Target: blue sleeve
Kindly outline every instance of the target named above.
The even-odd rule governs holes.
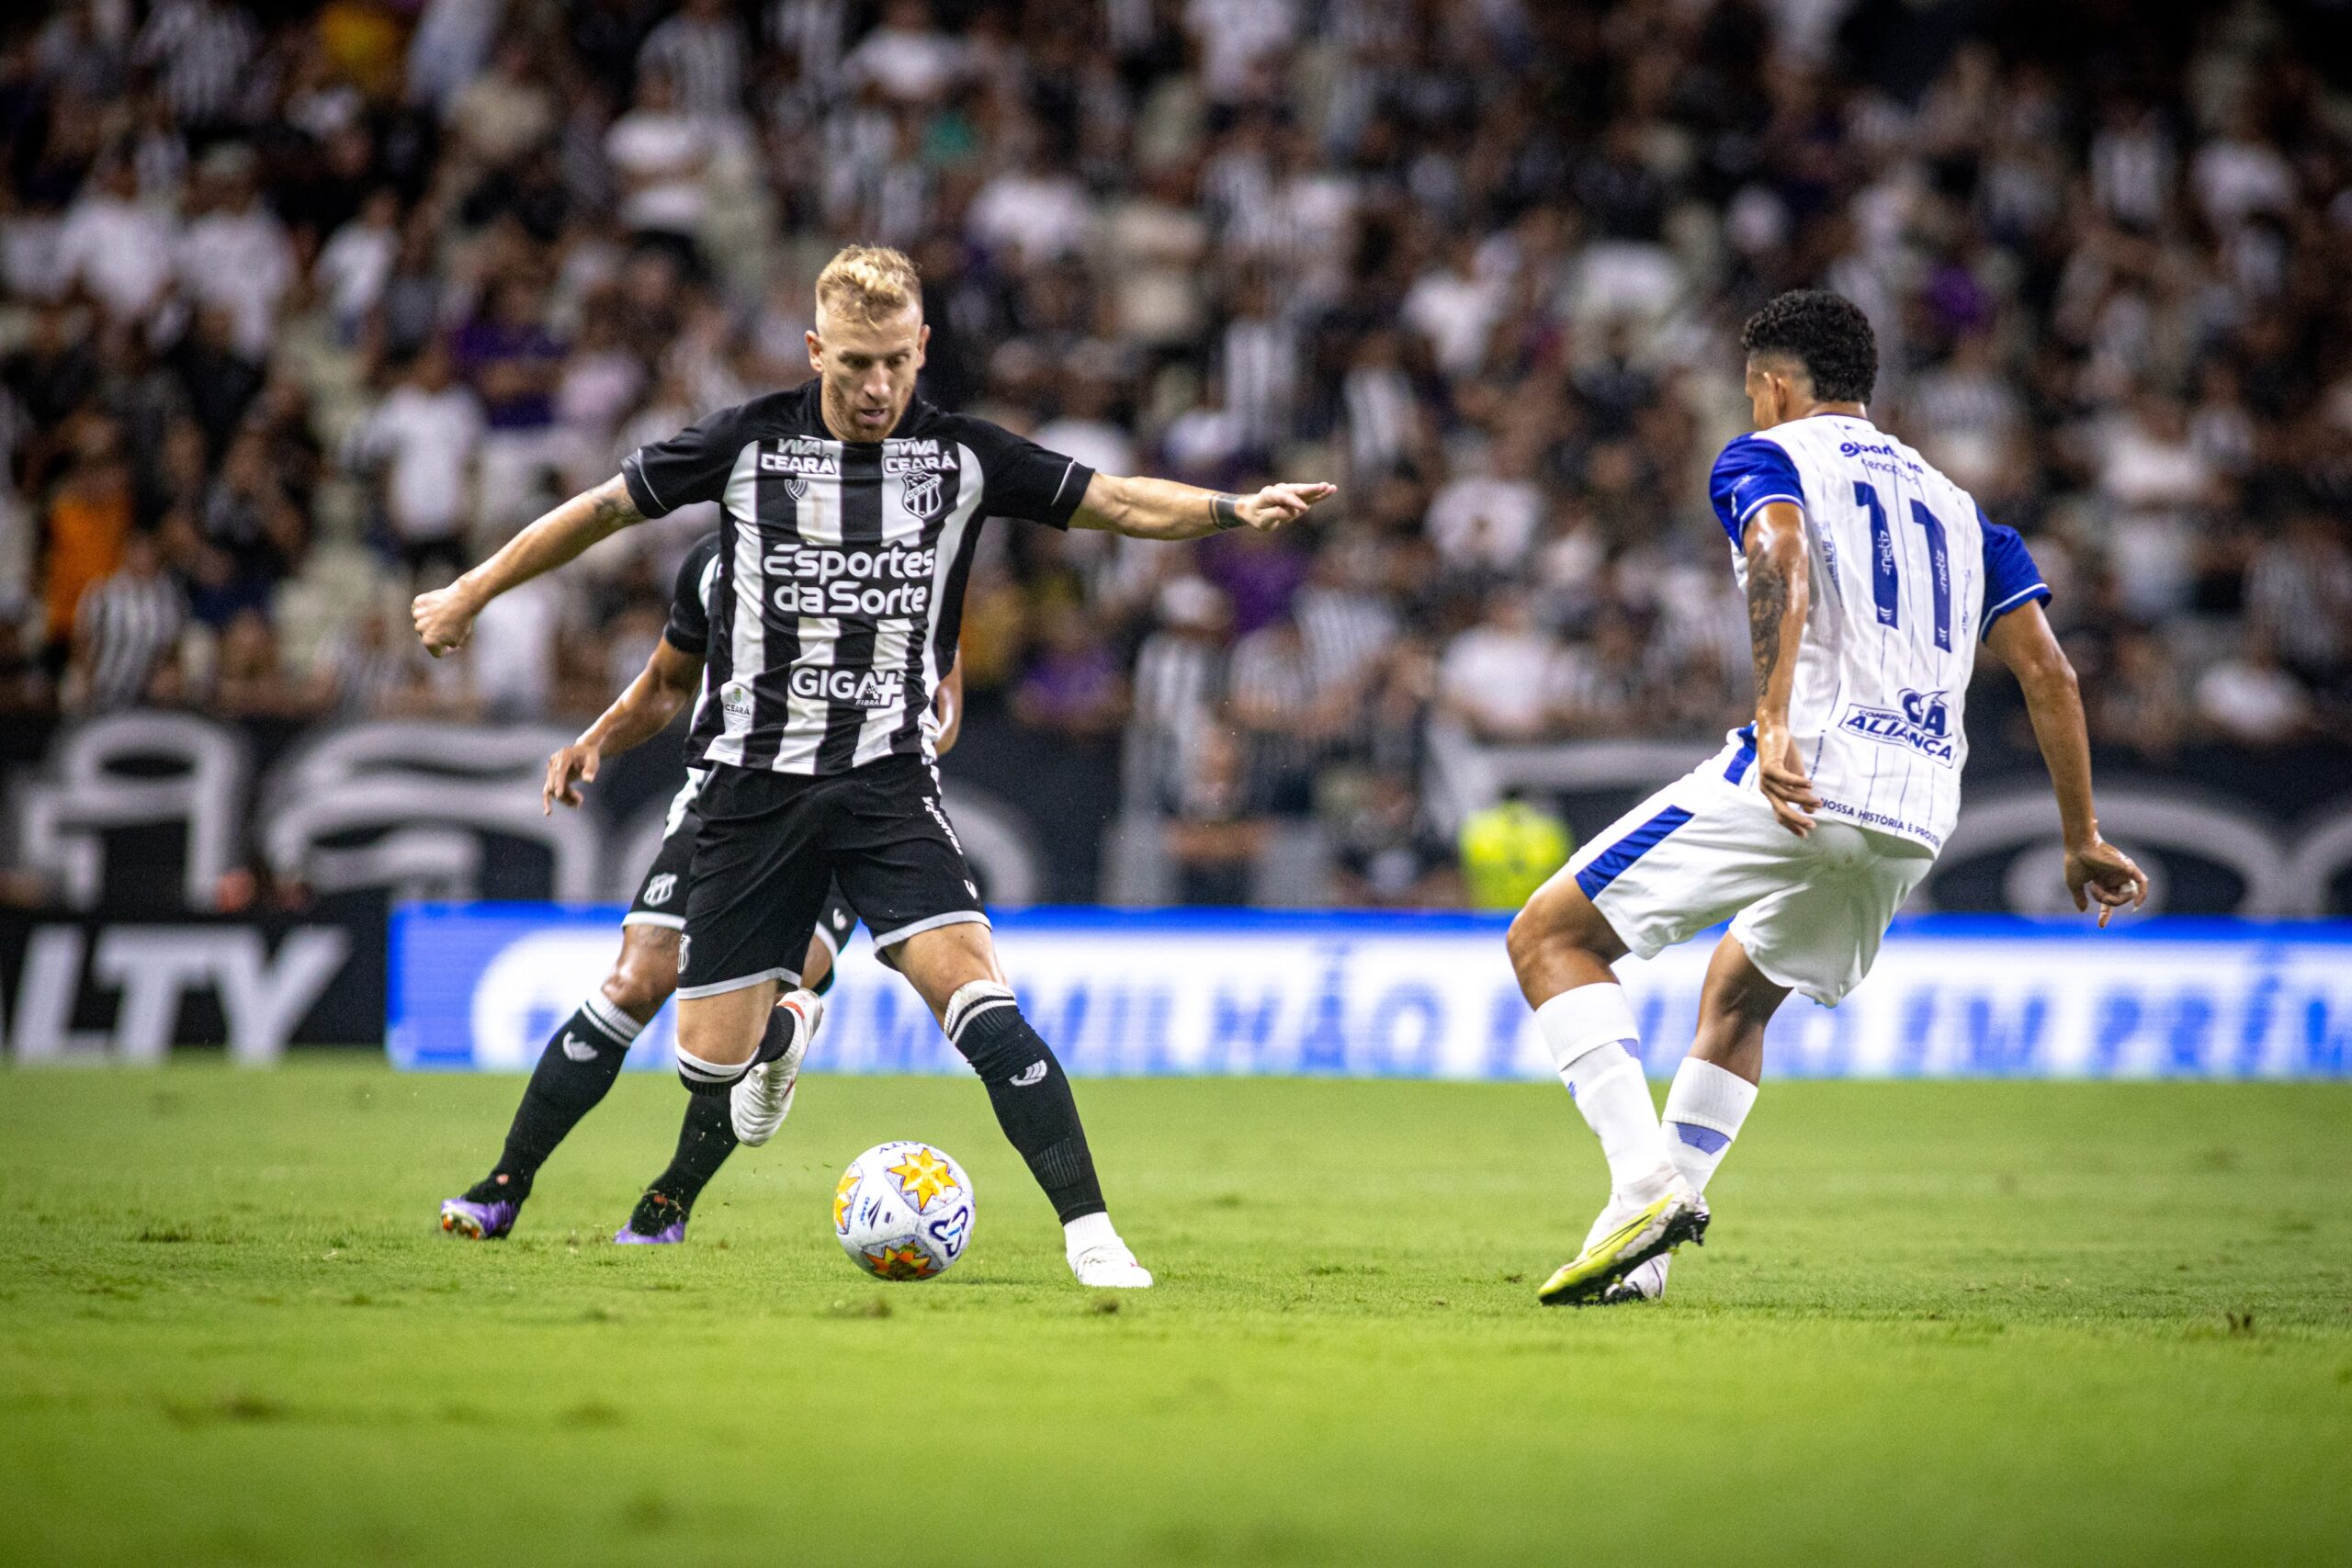
[[[1742,546],[1745,525],[1758,508],[1775,500],[1804,506],[1803,486],[1787,451],[1778,444],[1749,434],[1728,443],[1714,465],[1710,480],[1711,501],[1736,549]]]
[[[2018,530],[1990,522],[1980,510],[1978,514],[1983,541],[1984,577],[1984,606],[1981,623],[1986,634],[1998,617],[2030,602],[2047,602],[2052,595]]]

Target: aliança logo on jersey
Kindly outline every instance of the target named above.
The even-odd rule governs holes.
[[[904,674],[898,672],[852,670],[803,666],[793,669],[788,679],[789,693],[796,697],[823,700],[871,710],[895,709],[904,705]]]
[[[1855,705],[1839,722],[1839,728],[1880,743],[1909,750],[1947,768],[1954,762],[1957,738],[1951,733],[1948,695],[1943,690],[1922,693],[1906,688],[1899,694],[1900,710]]]

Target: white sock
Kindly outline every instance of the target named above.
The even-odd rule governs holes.
[[[1600,983],[1574,988],[1550,998],[1535,1010],[1539,1030],[1582,1114],[1600,1138],[1616,1195],[1645,1202],[1663,1195],[1672,1170],[1668,1151],[1639,1061],[1626,1047],[1638,1044],[1638,1030],[1619,985]]]
[[[1106,1213],[1096,1213],[1073,1219],[1065,1224],[1066,1256],[1073,1260],[1088,1250],[1098,1246],[1121,1246],[1120,1239]]]
[[[1703,1190],[1738,1133],[1757,1097],[1758,1088],[1727,1069],[1691,1056],[1681,1062],[1667,1099],[1663,1117],[1668,1151],[1673,1163],[1695,1190]]]

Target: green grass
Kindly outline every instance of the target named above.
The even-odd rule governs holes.
[[[1714,1188],[1715,1242],[1684,1257],[1662,1306],[1544,1312],[1531,1294],[1588,1222],[1601,1174],[1589,1137],[1554,1088],[1225,1080],[1084,1083],[1083,1099],[1122,1228],[1164,1282],[1144,1297],[1091,1298],[1068,1281],[1051,1220],[968,1081],[811,1078],[779,1144],[741,1154],[707,1197],[685,1248],[621,1251],[602,1243],[669,1147],[680,1100],[673,1083],[632,1077],[551,1163],[513,1242],[463,1245],[433,1229],[435,1203],[485,1166],[520,1083],[327,1065],[249,1076],[219,1069],[0,1075],[0,1560],[11,1562],[1306,1563],[2344,1562],[2352,1552],[2352,1092],[2340,1086],[1775,1084]],[[826,1226],[833,1176],[857,1149],[893,1135],[930,1138],[966,1162],[982,1199],[974,1250],[943,1280],[882,1287],[852,1270]]]

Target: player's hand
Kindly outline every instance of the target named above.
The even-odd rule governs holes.
[[[1815,825],[1812,813],[1819,810],[1821,803],[1809,780],[1794,743],[1783,724],[1760,720],[1754,726],[1759,769],[1759,787],[1781,824],[1797,837],[1807,837]]]
[[[461,648],[469,637],[478,610],[460,591],[459,584],[453,583],[447,587],[417,595],[411,605],[415,630],[429,655],[436,658]]]
[[[576,784],[594,781],[601,763],[601,747],[584,737],[555,751],[548,759],[543,790],[543,816],[551,815],[553,805],[560,803],[571,807],[578,807],[583,799]]]
[[[2087,911],[2095,902],[2098,906],[2098,927],[2106,929],[2114,911],[2128,903],[2135,909],[2143,908],[2149,890],[2149,878],[2129,855],[2096,835],[2086,846],[2067,851],[2064,862],[2064,882],[2079,911]]]
[[[1238,508],[1246,525],[1269,533],[1306,513],[1315,504],[1337,492],[1337,486],[1330,483],[1274,483],[1242,500]]]

